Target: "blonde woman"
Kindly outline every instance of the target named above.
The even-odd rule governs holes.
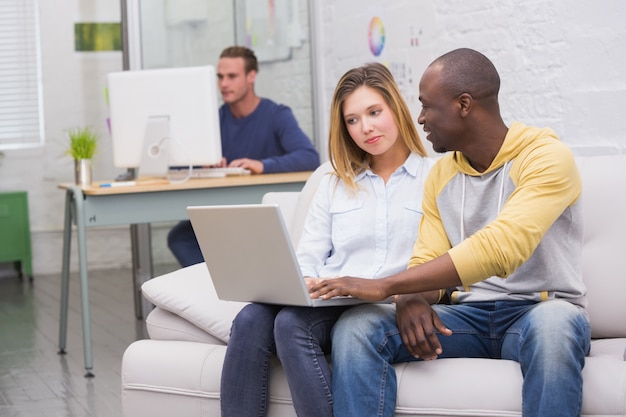
[[[296,255],[303,273],[310,285],[324,278],[344,275],[365,276],[375,279],[406,269],[421,218],[421,203],[424,180],[433,163],[426,154],[407,106],[389,70],[381,64],[373,63],[348,71],[338,83],[332,100],[329,142],[329,154],[334,171],[322,179],[308,213]],[[222,416],[266,416],[269,394],[269,365],[272,356],[275,352],[284,367],[298,417],[332,416],[331,373],[325,355],[330,352],[331,327],[348,307],[309,308],[252,303],[244,308],[234,320],[223,369],[221,386]]]

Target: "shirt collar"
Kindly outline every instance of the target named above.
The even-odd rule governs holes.
[[[408,157],[405,161],[395,172],[405,172],[414,177],[417,177],[418,172],[420,165],[421,160],[423,157],[413,152],[411,152]],[[355,178],[356,182],[360,181],[365,175],[372,176],[377,176],[370,168],[358,174]]]
[[[409,156],[401,168],[402,168],[409,174],[414,177],[417,177],[419,171],[422,164],[422,160],[424,157],[413,152],[410,152]]]

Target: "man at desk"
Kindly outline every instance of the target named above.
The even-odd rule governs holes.
[[[254,174],[303,171],[314,170],[320,163],[318,154],[308,137],[299,126],[290,108],[276,103],[268,99],[257,96],[254,90],[254,84],[258,70],[258,63],[253,51],[243,46],[232,46],[222,50],[217,67],[218,84],[224,103],[219,110],[222,151],[223,157],[221,165],[248,169]],[[182,220],[168,232],[168,246],[180,264],[184,267],[204,261],[190,222]]]

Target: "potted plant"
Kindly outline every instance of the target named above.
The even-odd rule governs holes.
[[[92,179],[92,172],[91,161],[96,151],[99,138],[96,131],[88,127],[82,128],[78,127],[69,130],[68,133],[70,141],[70,145],[67,153],[74,158],[75,164],[75,181],[77,185],[87,186],[91,185]]]

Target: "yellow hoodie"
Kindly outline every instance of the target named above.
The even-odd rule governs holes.
[[[453,294],[453,302],[474,302],[500,300],[531,300],[540,301],[552,298],[564,298],[582,307],[586,305],[580,261],[582,248],[582,209],[578,202],[582,187],[580,175],[571,151],[562,143],[551,129],[534,128],[516,122],[511,125],[499,152],[486,172],[477,172],[460,152],[453,152],[440,159],[431,171],[426,182],[423,202],[424,214],[420,223],[419,239],[415,245],[409,267],[423,263],[448,252],[463,283]]]

